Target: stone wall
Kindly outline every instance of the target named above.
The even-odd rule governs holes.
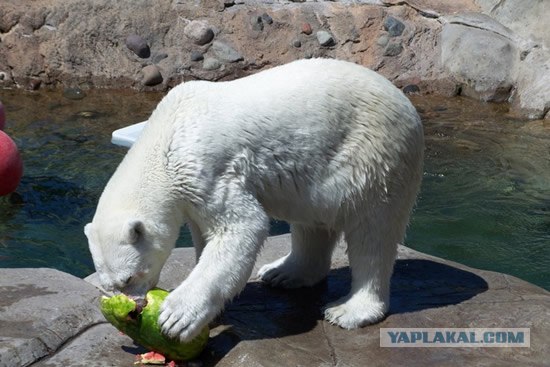
[[[550,108],[549,33],[541,14],[548,13],[548,2],[531,0],[529,6],[518,0],[463,0],[448,2],[432,0],[288,1],[280,0],[168,0],[152,2],[143,0],[36,0],[32,2],[4,0],[0,12],[0,86],[36,89],[43,87],[126,88],[165,90],[183,81],[197,79],[218,81],[236,78],[300,58],[327,57],[346,59],[369,67],[383,74],[408,93],[464,94],[482,100],[498,102],[509,101],[515,114],[531,118],[543,118]]]

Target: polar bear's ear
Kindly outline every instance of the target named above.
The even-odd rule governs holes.
[[[144,232],[144,226],[142,221],[133,219],[134,220],[130,220],[124,225],[123,232],[124,237],[127,243],[132,244],[136,244]]]

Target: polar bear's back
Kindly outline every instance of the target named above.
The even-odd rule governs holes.
[[[327,59],[310,59],[297,61],[230,82],[189,82],[176,87],[161,103],[173,116],[167,119],[168,112],[158,114],[163,124],[173,124],[175,131],[175,140],[182,139],[180,146],[190,143],[188,139],[206,141],[213,147],[219,147],[226,151],[229,145],[237,148],[241,146],[260,146],[272,144],[276,151],[280,145],[300,145],[318,153],[341,146],[344,139],[350,142],[364,134],[371,136],[382,135],[377,138],[380,142],[389,139],[409,139],[407,135],[422,129],[415,109],[401,91],[385,78],[367,68],[349,62]],[[180,109],[180,113],[173,113],[174,109]]]
[[[335,212],[347,200],[354,200],[372,186],[387,192],[389,183],[418,180],[423,148],[422,128],[418,114],[407,98],[390,82],[371,70],[348,62],[324,59],[298,61],[229,82],[187,82],[173,89],[154,112],[141,138],[149,145],[158,136],[167,136],[173,167],[179,167],[185,176],[195,171],[196,192],[214,190],[224,175],[242,174],[258,194],[263,205],[272,216],[289,220],[309,215],[303,211],[314,213]],[[327,210],[319,210],[319,204]]]

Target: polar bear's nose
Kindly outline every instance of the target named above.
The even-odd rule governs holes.
[[[131,283],[133,279],[133,276],[129,276],[127,277],[122,279],[115,283],[115,288],[120,289],[118,290],[124,291],[124,289],[128,288],[128,287]]]
[[[134,277],[130,276],[126,278],[123,282],[122,288],[126,287],[129,283],[130,284],[133,278]]]

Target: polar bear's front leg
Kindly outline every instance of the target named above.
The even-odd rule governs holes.
[[[166,335],[185,341],[193,338],[211,321],[220,313],[224,306],[225,302],[231,299],[243,289],[251,273],[258,253],[267,235],[269,222],[267,216],[259,204],[252,196],[240,195],[232,200],[228,199],[225,203],[226,212],[217,215],[212,222],[215,226],[208,231],[205,236],[207,242],[197,264],[185,281],[172,292],[164,301],[159,318],[159,324]]]

